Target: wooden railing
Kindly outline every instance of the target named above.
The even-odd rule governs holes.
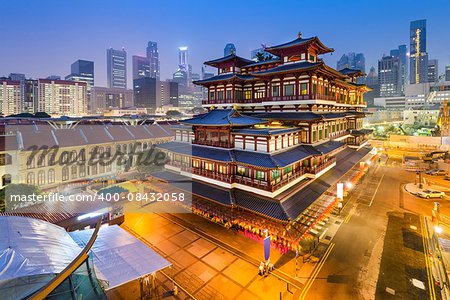
[[[325,162],[321,164],[310,168],[308,172],[308,173],[312,174],[316,174],[320,172],[332,164],[336,162],[336,158],[334,157],[330,158]]]
[[[229,142],[225,141],[212,141],[196,140],[192,140],[192,144],[204,145],[209,146],[219,147],[226,148],[231,148],[232,146]]]

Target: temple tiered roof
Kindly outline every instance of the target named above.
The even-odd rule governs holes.
[[[227,64],[227,63],[234,66],[240,67],[253,63],[253,61],[238,56],[234,54],[230,54],[230,55],[220,58],[204,62],[205,65],[207,65],[215,67],[219,67],[220,65]]]
[[[281,56],[283,52],[289,51],[293,49],[303,48],[304,49],[311,47],[315,48],[318,54],[323,54],[327,53],[334,52],[334,49],[328,47],[323,44],[317,36],[312,37],[308,38],[302,38],[300,33],[297,39],[293,40],[289,42],[278,45],[264,48],[264,50],[277,56]]]
[[[352,69],[347,67],[338,71],[344,75],[351,76],[351,77],[356,76],[356,77],[365,76],[365,73],[359,70],[355,69]]]
[[[234,73],[226,73],[228,74],[223,74],[211,77],[206,79],[195,81],[192,83],[199,85],[217,82],[224,81],[246,81],[250,80],[255,79],[255,77],[251,75],[245,75]]]
[[[233,109],[214,109],[207,113],[190,119],[179,121],[184,124],[207,126],[250,126],[260,124],[264,124],[268,122],[257,118],[249,116],[242,115],[237,111]]]

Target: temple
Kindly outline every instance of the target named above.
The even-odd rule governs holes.
[[[357,83],[356,79],[364,74],[358,70],[346,69],[338,71],[326,65],[319,56],[335,51],[322,43],[318,37],[304,38],[300,34],[295,40],[279,45],[265,48],[266,52],[273,54],[273,58],[265,61],[254,62],[233,54],[204,63],[218,69],[217,76],[193,82],[208,89],[207,98],[203,100],[203,107],[209,109],[208,113],[184,120],[173,128],[176,132],[175,140],[158,146],[169,154],[170,160],[166,168],[184,176],[192,177],[195,182],[201,182],[213,187],[230,191],[230,199],[221,204],[233,206],[243,202],[239,197],[243,195],[241,191],[258,197],[258,205],[245,207],[260,214],[284,221],[295,218],[301,211],[290,213],[281,205],[281,212],[276,215],[263,209],[265,200],[269,206],[274,203],[282,204],[296,192],[336,166],[336,156],[342,151],[356,151],[366,145],[370,132],[362,128],[365,104],[363,94],[369,90],[365,85]]]

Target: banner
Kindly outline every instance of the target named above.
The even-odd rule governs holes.
[[[269,260],[270,254],[270,237],[266,237],[264,240],[264,258],[266,261]]]

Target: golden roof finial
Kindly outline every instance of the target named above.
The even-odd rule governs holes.
[[[300,30],[298,33],[298,38],[301,39],[302,38],[302,34]]]

